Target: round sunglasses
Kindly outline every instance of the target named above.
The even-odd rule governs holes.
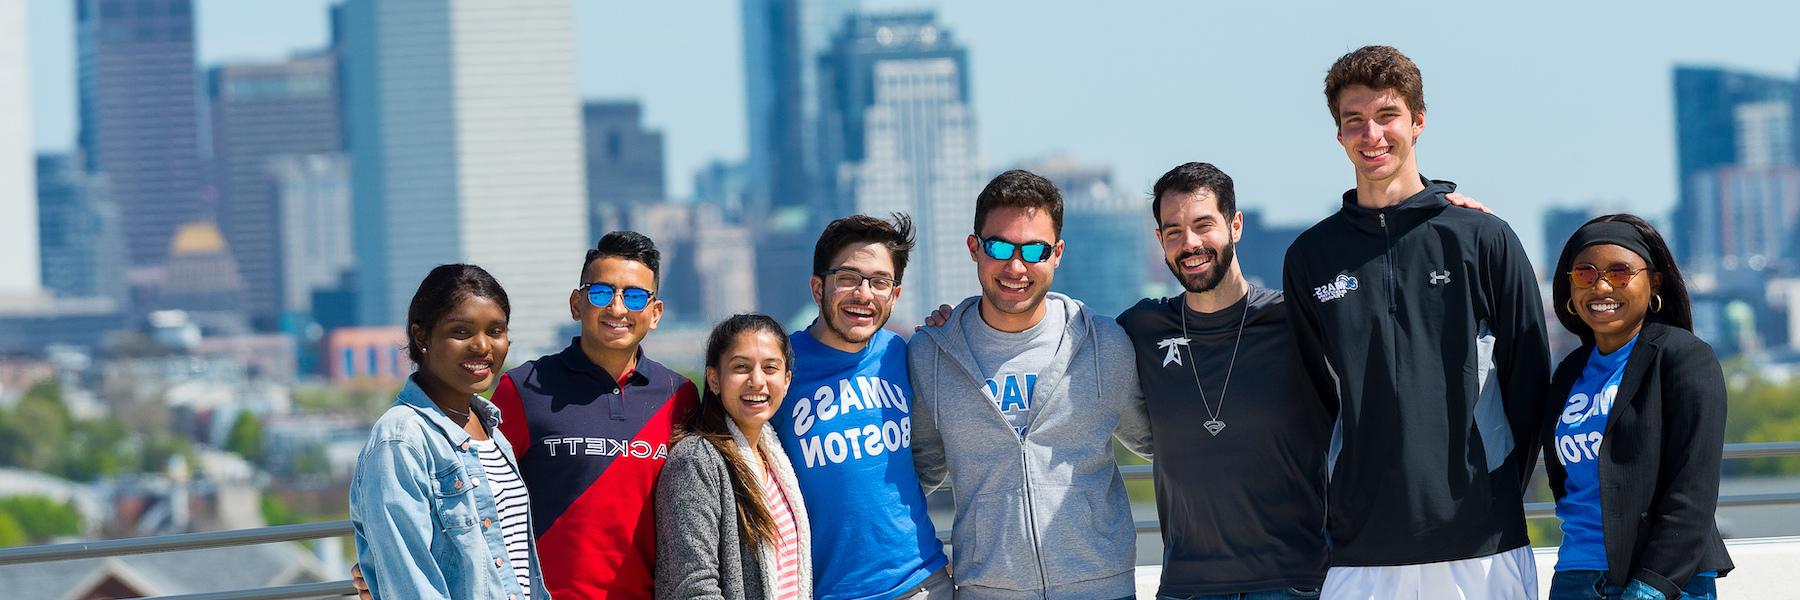
[[[639,311],[644,309],[656,293],[639,287],[627,287],[621,290],[610,284],[602,283],[588,283],[577,289],[584,289],[589,302],[596,307],[604,308],[611,305],[615,295],[620,296],[625,308],[630,311]]]

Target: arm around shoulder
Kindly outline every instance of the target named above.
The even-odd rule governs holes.
[[[916,473],[924,492],[928,494],[941,487],[947,476],[947,461],[941,435],[936,422],[936,381],[939,375],[935,370],[939,362],[939,350],[929,335],[921,332],[914,335],[908,344],[907,353],[910,380],[913,393],[911,449]]]

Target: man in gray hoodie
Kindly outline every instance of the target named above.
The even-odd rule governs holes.
[[[959,595],[976,600],[1028,598],[1112,599],[1134,594],[1135,528],[1126,491],[1109,442],[1115,436],[1130,450],[1149,457],[1151,437],[1130,340],[1113,319],[1097,315],[1079,301],[1048,290],[1063,251],[1061,194],[1044,178],[1020,169],[996,176],[976,199],[974,230],[967,243],[979,275],[982,295],[961,301],[942,326],[924,328],[909,342],[908,357],[914,393],[913,453],[921,484],[931,491],[951,477],[956,508],[951,544]]]

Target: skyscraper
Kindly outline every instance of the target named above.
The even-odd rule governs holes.
[[[122,300],[127,296],[124,285],[125,254],[117,209],[109,200],[103,176],[84,173],[76,159],[67,155],[45,154],[36,159],[38,248],[44,287],[60,298],[104,297]]]
[[[589,101],[583,105],[583,127],[585,139],[587,202],[590,220],[588,238],[595,240],[609,231],[622,228],[623,209],[640,204],[660,203],[666,200],[663,137],[660,131],[646,129],[642,122],[641,107],[637,101]]]
[[[37,206],[34,181],[35,169],[30,122],[28,59],[27,52],[26,2],[9,2],[0,7],[0,213],[8,216],[0,221],[0,256],[9,257],[0,261],[0,294],[35,292],[40,286]]]
[[[924,308],[958,300],[979,291],[965,241],[972,229],[974,201],[983,186],[973,111],[970,105],[966,51],[929,11],[850,16],[834,37],[830,51],[821,59],[822,143],[828,172],[837,174],[830,196],[815,212],[831,215],[909,213],[917,225],[917,247],[909,263],[906,290],[895,312],[902,322],[922,317]]]
[[[275,330],[281,313],[291,307],[283,300],[306,296],[288,293],[283,269],[284,227],[275,187],[269,185],[270,161],[279,156],[335,152],[341,147],[334,57],[327,55],[298,57],[284,62],[265,64],[236,64],[217,67],[210,72],[208,86],[219,197],[218,221],[236,260],[245,289],[245,305],[257,330]]]
[[[1797,95],[1794,81],[1714,67],[1677,66],[1673,77],[1676,118],[1679,199],[1675,235],[1676,249],[1685,266],[1705,256],[1717,256],[1717,248],[1706,248],[1709,222],[1718,207],[1702,205],[1706,198],[1695,197],[1694,174],[1710,169],[1741,164],[1746,160],[1776,160],[1784,156],[1791,163],[1795,154],[1792,118],[1781,116],[1779,105],[1788,104],[1789,117]],[[1773,126],[1787,129],[1782,132],[1772,131]]]
[[[574,63],[574,17],[570,0],[522,0],[500,3],[471,0],[349,0],[341,17],[352,175],[360,321],[372,326],[403,323],[407,304],[420,279],[436,265],[453,262],[476,263],[491,272],[508,291],[513,309],[512,328],[515,351],[554,349],[564,343],[554,333],[568,318],[566,298],[579,279],[572,262],[588,244],[580,114]]]
[[[122,213],[128,261],[132,267],[160,265],[164,260],[178,226],[208,216],[202,200],[192,2],[188,0],[76,0],[79,77],[79,145],[88,171],[107,174],[112,198]]]
[[[772,207],[806,205],[820,192],[822,172],[819,142],[822,105],[818,93],[819,56],[827,50],[833,31],[860,6],[858,0],[743,0],[742,8],[747,116],[749,143],[747,166],[750,182],[751,213],[759,216]]]

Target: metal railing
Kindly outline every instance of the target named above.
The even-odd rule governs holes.
[[[354,533],[350,521],[334,521],[229,531],[181,534],[0,549],[0,566],[153,553],[252,545],[348,536]],[[164,600],[280,600],[309,597],[354,595],[356,591],[348,579],[333,581],[224,592],[160,597]],[[1800,442],[1726,444],[1723,459],[1800,457]],[[1800,504],[1800,490],[1786,492],[1722,495],[1717,503],[1720,508]],[[1152,464],[1120,466],[1120,470],[1127,482],[1152,479]],[[1554,502],[1526,503],[1527,517],[1553,517]],[[1157,533],[1161,528],[1156,520],[1140,520],[1135,522],[1138,533]],[[942,530],[938,534],[946,539],[950,531]]]

